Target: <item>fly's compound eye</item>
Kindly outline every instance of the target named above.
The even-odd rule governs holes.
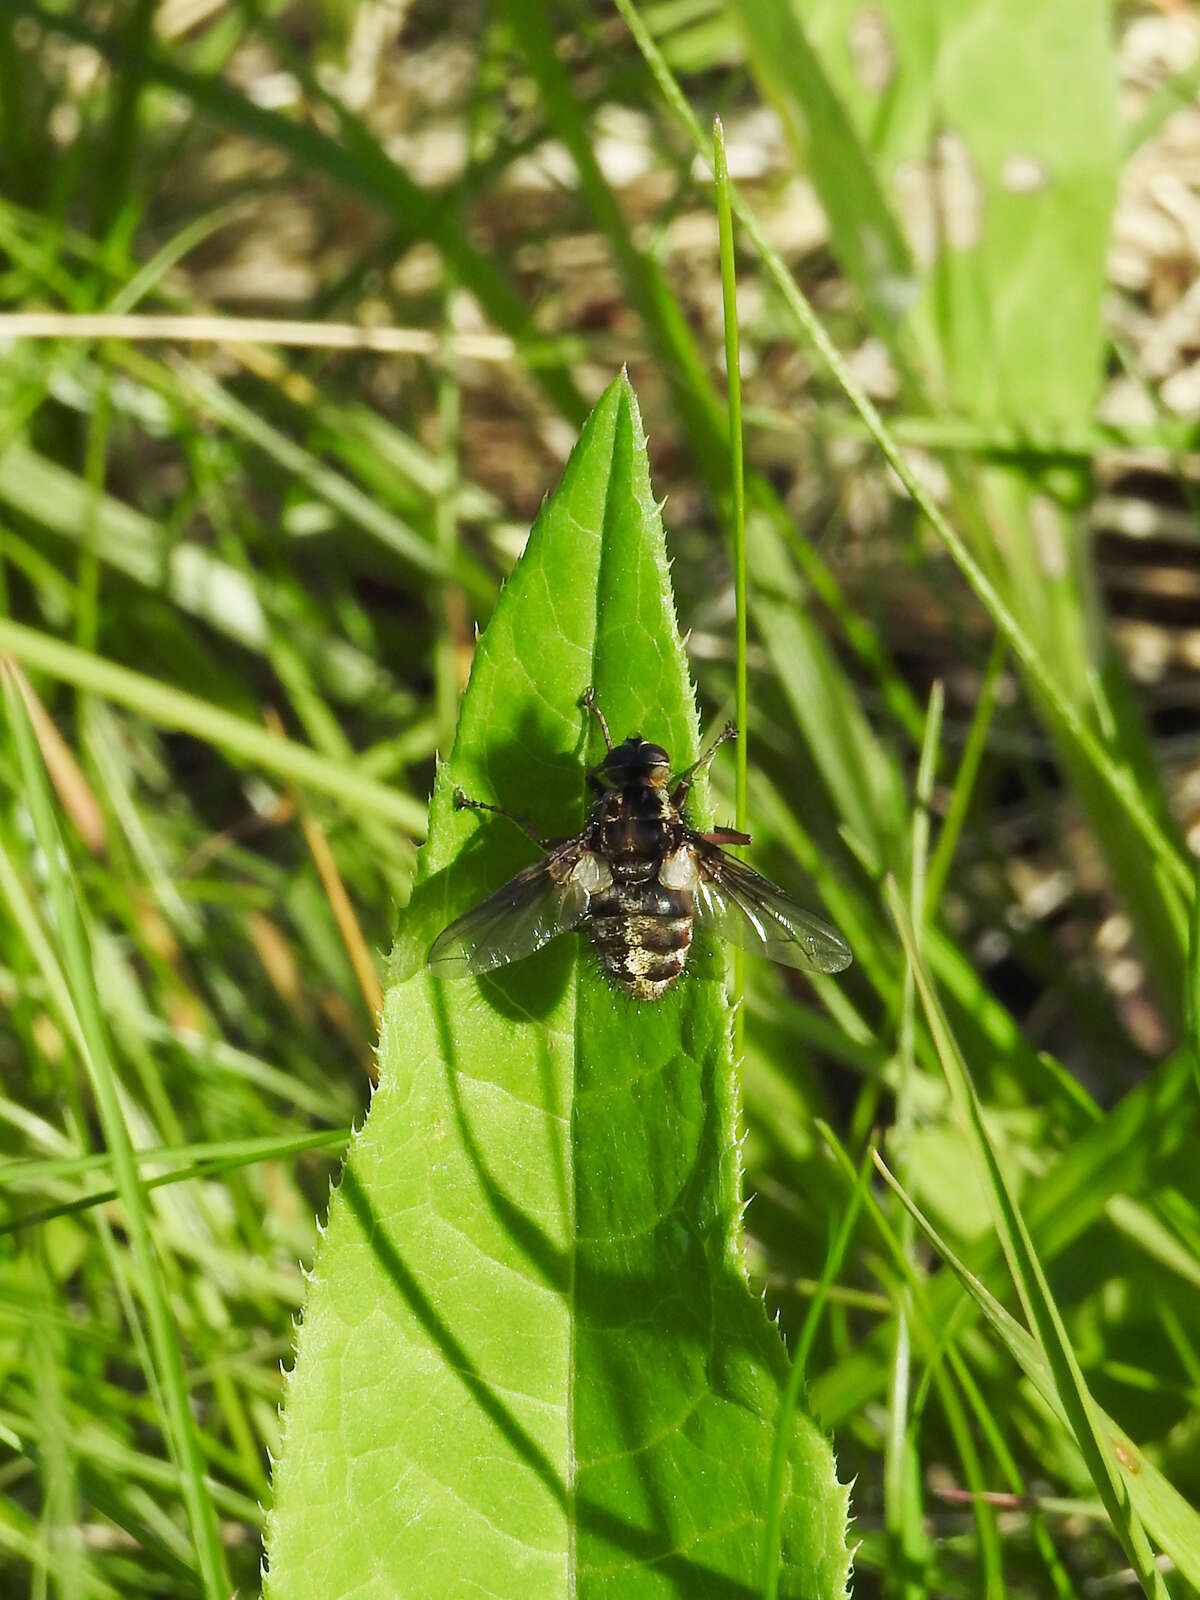
[[[654,786],[664,785],[670,777],[670,763],[668,754],[662,747],[644,740],[635,733],[611,750],[598,768],[594,769],[596,775],[607,788],[619,789],[627,785],[648,782]]]

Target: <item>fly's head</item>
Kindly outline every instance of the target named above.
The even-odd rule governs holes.
[[[588,772],[588,782],[595,791],[602,793],[636,787],[663,788],[669,783],[671,774],[668,754],[662,747],[644,740],[639,734],[633,734],[620,744],[612,746],[602,761]]]

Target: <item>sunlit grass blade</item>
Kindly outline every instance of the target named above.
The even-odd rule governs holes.
[[[784,1481],[787,1463],[787,1441],[812,1348],[833,1282],[844,1262],[866,1193],[871,1165],[869,1159],[864,1159],[851,1197],[843,1210],[836,1235],[830,1242],[820,1280],[817,1284],[798,1338],[791,1353],[791,1368],[780,1404],[766,1493],[766,1518],[762,1538],[761,1600],[778,1600],[779,1582],[780,1535],[785,1496]]]
[[[433,577],[454,576],[481,604],[489,604],[493,597],[493,585],[472,560],[456,554],[449,568],[437,547],[405,524],[403,520],[296,443],[191,363],[176,361],[175,370],[183,390],[221,422],[261,450],[284,471],[310,486],[314,493],[407,562]]]
[[[342,801],[347,806],[391,821],[416,838],[424,836],[425,810],[409,797],[297,743],[274,736],[269,731],[212,704],[22,624],[0,619],[0,651],[6,651],[25,665],[137,711],[160,726],[182,730],[218,745],[237,757]]]
[[[934,918],[941,901],[942,894],[967,817],[995,711],[1006,652],[1000,643],[994,648],[982,683],[967,737],[953,782],[943,821],[934,848],[928,871],[927,898],[928,914]]]
[[[737,188],[731,184],[731,205],[806,342],[811,343],[865,424],[878,447],[998,627],[1064,734],[1125,814],[1169,882],[1186,903],[1192,894],[1192,878],[1177,845],[1138,791],[1134,781],[1086,721],[1072,699],[1061,693],[1054,671],[994,583],[915,474],[887,424],[854,375]],[[711,145],[631,0],[616,0],[617,6],[675,114],[699,153],[711,162]]]
[[[1135,1515],[1190,1583],[1200,1587],[1200,1515],[1124,1432],[1089,1396],[1093,1430],[1100,1446],[1118,1465],[1122,1495]],[[939,1255],[947,1262],[1023,1371],[1065,1426],[1074,1430],[1053,1363],[1035,1338],[1021,1326],[953,1251],[877,1157],[877,1165]],[[1165,1586],[1157,1572],[1149,1585],[1141,1572],[1137,1574],[1147,1594],[1165,1595]]]
[[[1189,921],[1188,961],[1183,1012],[1188,1042],[1194,1062],[1198,1086],[1200,1086],[1200,868],[1198,866]]]
[[[144,1192],[122,1106],[118,1077],[100,1007],[86,927],[55,819],[49,789],[12,669],[4,673],[5,704],[25,786],[25,795],[45,859],[72,1002],[77,1011],[86,1064],[113,1164],[138,1276],[158,1380],[167,1410],[163,1428],[176,1456],[200,1574],[209,1600],[226,1600],[231,1586],[204,1469],[197,1424],[190,1407],[183,1358],[154,1244]]]
[[[925,1589],[930,1550],[924,1525],[920,1477],[911,1407],[910,1305],[908,1292],[902,1290],[897,1307],[888,1396],[888,1420],[884,1460],[885,1524],[891,1563],[896,1573],[894,1592],[904,1597],[920,1595]],[[918,943],[923,942],[932,791],[940,753],[944,693],[941,681],[935,681],[929,697],[915,789],[909,877],[910,914]],[[916,1035],[915,998],[911,969],[904,970],[896,1057],[895,1116],[888,1143],[903,1171],[908,1171],[915,1120]],[[903,1215],[898,1240],[907,1257],[912,1255],[913,1229]]]
[[[278,1160],[313,1149],[339,1151],[349,1141],[350,1129],[336,1129],[284,1139],[267,1138],[245,1141],[223,1141],[195,1147],[166,1147],[156,1150],[137,1149],[133,1153],[136,1169],[176,1160],[186,1163],[175,1171],[140,1178],[144,1192],[195,1178],[209,1178],[266,1160]],[[0,1190],[36,1182],[53,1181],[88,1171],[105,1169],[115,1163],[108,1152],[87,1157],[8,1163],[0,1171]],[[77,1199],[39,1209],[0,1224],[0,1236],[43,1225],[54,1218],[77,1214],[121,1198],[121,1191],[115,1187],[91,1191]]]
[[[1095,1126],[1080,1131],[1059,1158],[1027,1189],[1025,1207],[1041,1261],[1052,1261],[1100,1219],[1109,1200],[1118,1193],[1138,1194],[1155,1185],[1165,1164],[1191,1138],[1198,1116],[1191,1051],[1181,1051],[1166,1059]],[[823,1417],[841,1420],[878,1394],[884,1385],[889,1331],[886,1325],[812,1381],[813,1399]],[[998,1281],[1005,1258],[991,1234],[972,1251],[972,1268],[978,1275]],[[961,1300],[956,1284],[941,1276],[929,1288],[932,1319],[939,1324]]]
[[[736,746],[735,828],[744,834],[749,828],[748,795],[748,755],[749,725],[747,659],[747,589],[746,512],[739,331],[737,304],[735,247],[729,198],[729,178],[722,125],[718,117],[714,124],[714,167],[719,229],[727,388],[735,610],[735,720],[738,731]],[[738,949],[733,953],[731,994],[734,1008],[733,1030],[735,1059],[741,1060],[744,1050],[745,953]]]
[[[1148,1595],[1166,1597],[1166,1590],[1153,1559],[1139,1515],[1131,1508],[1128,1472],[1098,1420],[1097,1411],[1031,1237],[992,1146],[970,1076],[953,1037],[917,945],[912,923],[894,884],[889,884],[887,898],[905,949],[954,1102],[992,1208],[997,1232],[1017,1292],[1053,1378],[1058,1399],[1115,1531]]]

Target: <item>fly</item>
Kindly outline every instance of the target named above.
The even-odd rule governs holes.
[[[721,847],[750,842],[749,836],[726,829],[702,834],[689,826],[683,810],[692,782],[737,731],[730,723],[700,760],[673,778],[667,751],[635,734],[616,745],[589,688],[580,703],[597,718],[608,750],[603,760],[587,772],[587,782],[595,797],[586,826],[576,837],[545,841],[531,822],[502,808],[455,793],[454,807],[496,812],[519,824],[546,853],[538,860],[448,926],[432,945],[428,963],[443,978],[476,976],[527,957],[563,932],[582,928],[590,937],[605,971],[615,984],[638,1000],[659,1000],[685,969],[695,925],[708,927],[729,942],[797,969],[834,974],[851,964],[851,950],[835,929]]]

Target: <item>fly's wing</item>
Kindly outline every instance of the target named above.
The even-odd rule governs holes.
[[[570,875],[582,854],[578,841],[568,841],[513,878],[444,929],[430,949],[429,966],[441,978],[463,978],[488,972],[529,956],[559,934],[575,928],[587,913],[590,898],[586,888]]]
[[[725,940],[786,966],[829,974],[844,970],[852,962],[852,951],[836,930],[822,919],[799,906],[787,893],[740,861],[707,841],[695,837],[691,839],[698,870],[694,896],[696,917]]]

